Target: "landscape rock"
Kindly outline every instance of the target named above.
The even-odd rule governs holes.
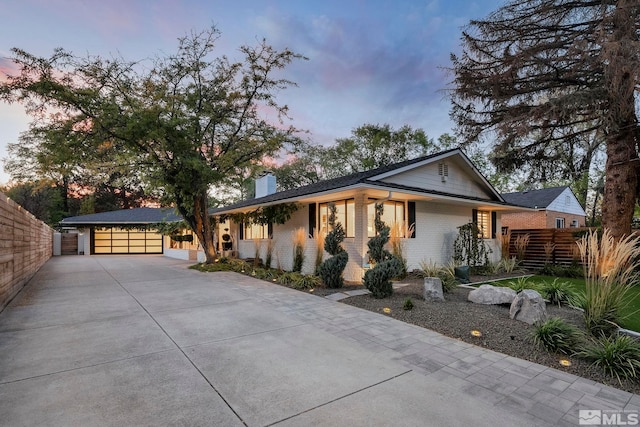
[[[423,294],[425,301],[430,302],[434,302],[445,301],[443,291],[442,283],[440,278],[436,277],[425,277],[424,280],[424,290]]]
[[[468,300],[475,303],[482,304],[511,304],[517,294],[513,289],[506,287],[497,287],[486,284],[484,284],[468,293]]]
[[[511,319],[513,319],[525,322],[531,325],[539,321],[543,321],[547,318],[546,305],[544,299],[536,290],[526,289],[517,294],[511,305],[509,314]]]

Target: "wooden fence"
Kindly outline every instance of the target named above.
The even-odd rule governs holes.
[[[0,309],[1,311],[47,260],[52,256],[52,248],[53,230],[48,226],[18,205],[2,193],[0,193]]]
[[[590,228],[567,228],[563,229],[535,229],[511,230],[510,244],[509,247],[510,256],[518,256],[518,251],[516,245],[518,238],[524,238],[527,234],[529,238],[523,256],[522,263],[525,267],[532,268],[541,268],[546,264],[550,264],[569,265],[573,263],[581,264],[580,255],[576,243]]]

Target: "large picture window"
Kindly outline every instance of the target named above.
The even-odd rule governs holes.
[[[353,198],[348,200],[344,200],[332,202],[336,207],[336,222],[341,223],[345,231],[347,237],[355,237],[355,206]],[[319,205],[319,224],[320,230],[326,233],[331,231],[328,224],[329,208],[329,203],[323,203]]]
[[[244,225],[244,231],[243,238],[244,240],[261,239],[269,239],[269,229],[268,225],[263,225],[250,223]]]
[[[406,220],[405,211],[405,203],[400,201],[383,201],[384,208],[383,213],[381,218],[387,226],[392,227],[396,224],[404,225]],[[367,218],[368,216],[368,237],[375,237],[375,200],[370,200],[367,207],[368,211]],[[401,237],[407,237],[406,235]]]

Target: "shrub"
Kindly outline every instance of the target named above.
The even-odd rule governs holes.
[[[602,368],[606,374],[616,377],[620,383],[621,378],[636,379],[640,377],[640,342],[632,337],[624,335],[616,335],[610,336],[602,335],[597,339],[591,339],[577,355],[586,359],[592,361],[592,366],[597,366]]]
[[[441,279],[443,290],[443,292],[447,293],[454,289],[458,284],[455,274],[455,263],[452,262],[446,265],[439,266],[430,260],[428,261],[422,260],[419,264],[421,268],[417,272],[420,277],[437,277]]]
[[[413,234],[414,228],[414,224],[408,226],[403,222],[394,222],[392,227],[390,229],[390,235],[389,242],[391,246],[391,254],[402,262],[402,272],[399,277],[405,277],[407,274],[407,262],[405,254],[405,245],[403,239]]]
[[[278,283],[282,284],[283,285],[288,286],[292,285],[295,281],[299,279],[299,273],[293,272],[283,272],[277,279]]]
[[[339,288],[343,286],[344,282],[342,275],[348,261],[348,254],[341,245],[345,237],[345,232],[341,223],[335,221],[336,215],[336,208],[334,204],[329,204],[329,216],[328,220],[329,226],[333,229],[326,235],[324,248],[332,257],[324,261],[320,266],[318,273],[326,287],[331,288]]]
[[[535,344],[549,352],[558,352],[566,354],[570,354],[574,352],[576,346],[580,341],[581,336],[577,328],[561,319],[556,317],[552,317],[545,321],[536,325],[532,333],[532,339]]]
[[[292,284],[291,284],[293,288],[298,289],[310,289],[320,285],[322,280],[317,276],[309,275],[301,275],[296,278]]]
[[[411,298],[407,298],[404,303],[403,305],[403,309],[407,311],[412,309],[414,306],[413,302],[412,302]]]
[[[264,280],[269,279],[268,274],[269,276],[268,270],[261,268],[254,268],[251,273],[251,276],[255,277],[259,279]]]
[[[538,274],[542,275],[559,277],[574,278],[584,278],[584,272],[582,267],[576,263],[567,266],[563,265],[558,265],[546,264],[543,268],[538,271]]]
[[[383,204],[375,204],[375,217],[374,221],[377,235],[369,240],[367,244],[369,249],[368,253],[369,257],[373,264],[373,267],[365,272],[363,283],[375,298],[383,298],[393,295],[393,288],[390,279],[399,276],[403,271],[403,264],[401,260],[394,256],[388,251],[384,249],[384,245],[389,241],[390,235],[390,228],[381,219],[384,207]]]
[[[527,289],[537,290],[539,289],[539,285],[533,282],[528,281],[529,277],[520,277],[515,280],[513,280],[507,283],[506,286],[512,289],[517,292]]]
[[[251,268],[252,268],[250,264],[243,260],[237,259],[229,259],[227,262],[232,271],[238,272],[242,272],[247,271]]]
[[[575,300],[577,293],[573,288],[571,284],[567,282],[561,282],[556,277],[553,281],[541,283],[537,287],[538,290],[550,303],[559,305],[563,304],[572,304]]]
[[[233,271],[229,264],[225,263],[221,263],[212,263],[211,264],[201,263],[190,266],[189,268],[197,270],[203,272],[210,272],[229,271]]]
[[[436,263],[431,260],[427,261],[422,259],[419,263],[420,267],[418,274],[422,277],[436,277],[442,267],[438,266]]]
[[[584,267],[585,277],[585,296],[577,300],[584,311],[585,326],[592,335],[610,334],[616,331],[622,317],[621,312],[630,303],[629,292],[632,286],[637,282],[638,274],[635,268],[635,261],[640,255],[640,237],[629,236],[617,240],[605,229],[600,238],[596,231],[591,231],[580,240],[577,244]]]
[[[273,257],[273,252],[275,244],[275,243],[272,236],[269,236],[269,237],[266,244],[265,257],[265,267],[267,268],[271,268],[272,261]]]
[[[511,232],[509,231],[508,230],[506,234],[501,234],[500,238],[501,248],[501,258],[504,259],[509,259],[510,257],[510,250]]]
[[[254,255],[253,266],[257,268],[260,264],[260,259],[261,243],[261,239],[255,238],[253,239],[254,247]]]
[[[293,272],[301,272],[303,265],[305,257],[305,252],[307,237],[306,231],[302,226],[293,232]]]
[[[315,266],[314,270],[315,274],[318,274],[319,269],[323,261],[324,253],[324,248],[326,233],[320,230],[316,229],[315,232],[314,239],[316,250],[315,262]]]
[[[506,273],[512,273],[518,269],[520,263],[516,257],[512,257],[510,258],[502,258],[500,262],[501,269]]]
[[[527,247],[528,247],[530,236],[529,234],[525,234],[521,235],[518,235],[515,240],[514,244],[516,251],[517,259],[521,261],[524,260]]]

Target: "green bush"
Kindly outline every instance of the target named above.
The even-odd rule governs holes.
[[[295,281],[299,279],[300,275],[299,273],[293,272],[284,272],[277,278],[277,282],[283,285],[288,286],[293,285]]]
[[[381,219],[383,212],[384,204],[375,204],[375,220],[376,236],[370,239],[367,244],[369,249],[368,253],[370,260],[374,263],[373,267],[365,272],[363,283],[375,298],[383,298],[393,295],[393,288],[390,279],[398,276],[402,274],[404,270],[403,262],[388,251],[384,249],[384,245],[389,241],[390,235],[390,228]]]
[[[412,309],[414,306],[413,302],[412,302],[411,298],[407,298],[404,303],[403,305],[403,309],[407,311]]]
[[[229,271],[233,271],[229,264],[225,263],[221,263],[212,263],[211,264],[201,263],[190,266],[189,268],[197,270],[203,272],[210,272]]]
[[[332,257],[324,261],[318,268],[318,274],[327,288],[339,288],[343,286],[344,282],[342,275],[345,268],[348,262],[348,254],[341,245],[345,237],[345,232],[341,223],[335,223],[336,213],[336,208],[334,204],[329,204],[329,216],[328,220],[329,226],[333,228],[327,235],[325,239],[324,246],[325,251],[329,253]]]
[[[363,283],[371,293],[374,298],[383,298],[391,296],[393,293],[393,287],[390,279],[401,274],[403,265],[401,261],[394,257],[376,264],[375,267],[365,272]]]
[[[230,259],[226,262],[230,267],[232,271],[239,272],[244,272],[249,271],[252,267],[252,265],[251,265],[245,261],[240,259]]]
[[[562,304],[572,304],[576,297],[577,293],[569,282],[560,282],[557,277],[553,281],[549,282],[548,281],[537,285],[537,289],[543,297],[549,300],[551,304],[556,304],[559,306]]]
[[[431,277],[437,277],[441,279],[443,290],[443,292],[447,293],[454,289],[458,284],[455,274],[455,263],[450,263],[447,265],[440,266],[431,261],[428,262],[423,260],[419,262],[420,270],[415,271],[420,278]]]
[[[320,285],[322,280],[317,276],[311,275],[301,275],[295,279],[291,286],[296,289],[310,289]]]
[[[538,291],[540,286],[538,283],[530,282],[528,277],[520,277],[515,280],[513,280],[507,283],[506,286],[512,289],[517,292],[519,292],[526,289],[530,289]]]
[[[576,263],[569,266],[562,265],[558,265],[546,264],[543,268],[539,270],[537,274],[541,275],[557,277],[576,278],[584,278],[584,268]]]
[[[255,277],[259,279],[264,280],[270,279],[270,274],[267,269],[259,268],[254,268],[251,273],[251,276]]]
[[[596,336],[613,334],[617,332],[621,318],[620,311],[620,304],[616,295],[603,292],[597,292],[597,294],[587,298],[585,294],[577,294],[572,300],[572,305],[578,307],[583,310],[585,326],[590,335]]]
[[[536,325],[532,333],[532,341],[538,346],[543,348],[549,352],[558,352],[566,354],[570,354],[574,352],[577,344],[579,344],[581,336],[577,328],[561,319],[556,317],[552,317],[545,321]]]
[[[610,336],[602,335],[599,338],[590,340],[577,355],[591,361],[593,366],[601,367],[605,373],[611,376],[615,376],[620,383],[621,378],[632,379],[636,379],[640,378],[640,342],[632,337],[624,335],[614,335]]]

